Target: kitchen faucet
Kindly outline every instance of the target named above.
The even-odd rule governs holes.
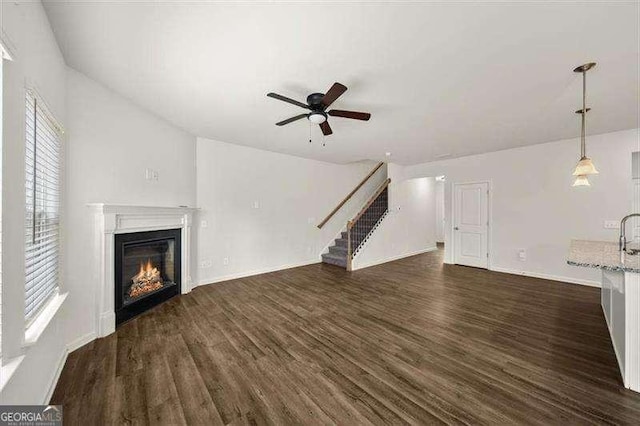
[[[639,253],[639,250],[632,249],[627,252],[627,244],[625,226],[628,219],[632,217],[640,217],[640,213],[634,213],[626,216],[621,220],[620,225],[619,248],[620,253],[621,251],[621,256],[623,256],[625,252],[631,255],[635,255]]]

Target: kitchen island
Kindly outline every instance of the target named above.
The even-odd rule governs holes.
[[[567,263],[574,266],[602,269],[601,303],[625,387],[640,392],[640,255],[626,255],[622,256],[617,243],[613,242],[578,240],[571,240]]]

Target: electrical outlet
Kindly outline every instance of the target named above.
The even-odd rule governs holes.
[[[604,223],[604,228],[607,229],[619,229],[620,223],[619,225],[619,221],[613,220],[605,220]]]
[[[518,259],[523,262],[526,261],[526,249],[519,249],[518,254]]]
[[[210,260],[205,260],[200,262],[200,268],[202,268],[203,269],[212,267],[212,261]]]
[[[152,180],[157,181],[159,180],[159,172],[156,170],[152,170]]]
[[[208,226],[208,221],[206,220],[201,220],[201,228],[207,228]]]
[[[223,265],[229,265],[229,259],[230,258],[227,257],[223,258]]]

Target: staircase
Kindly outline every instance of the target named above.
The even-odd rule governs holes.
[[[347,246],[348,242],[347,237],[347,232],[342,232],[341,237],[334,240],[334,245],[329,247],[329,252],[322,254],[322,259],[323,263],[331,264],[337,266],[345,268],[347,267],[347,260],[348,250]]]
[[[334,245],[329,247],[329,252],[322,255],[322,261],[325,263],[345,268],[351,271],[351,260],[355,257],[372,233],[379,225],[386,215],[388,211],[388,186],[391,179],[387,179],[378,189],[356,216],[346,224],[346,231],[342,231],[340,237],[335,239]]]

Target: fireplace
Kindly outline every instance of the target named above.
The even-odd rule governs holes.
[[[115,235],[115,308],[116,326],[176,295],[181,293],[181,229],[176,229],[118,234]]]

